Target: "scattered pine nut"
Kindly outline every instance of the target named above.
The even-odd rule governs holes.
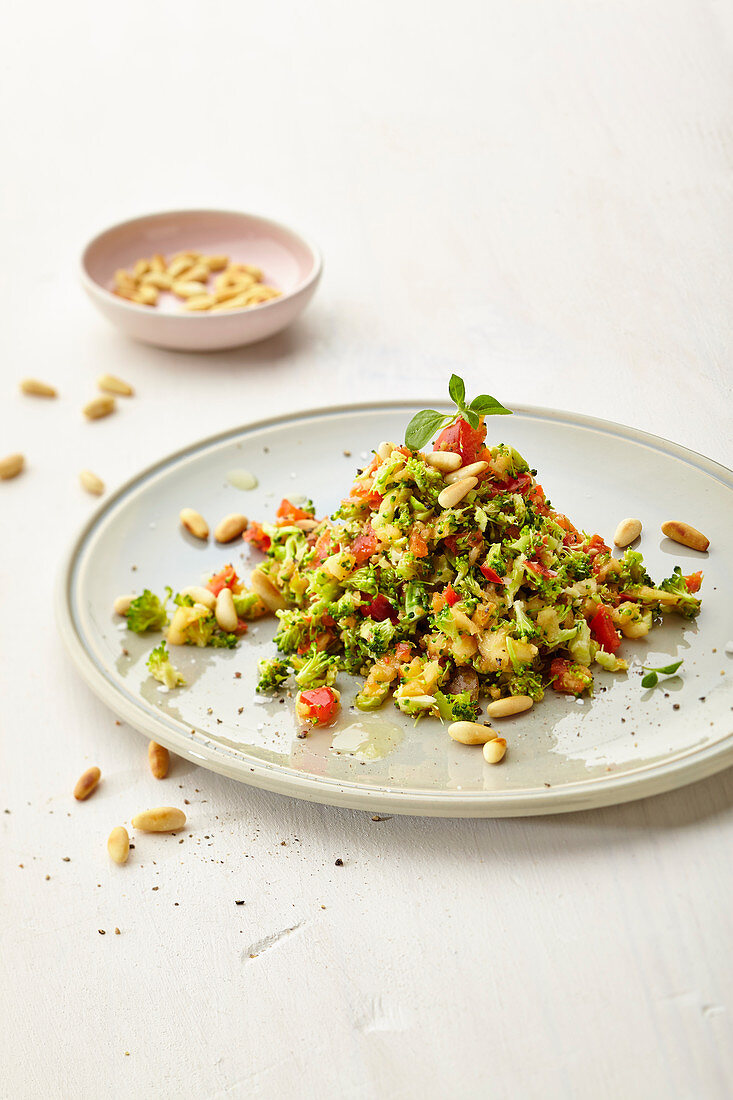
[[[107,848],[110,858],[116,863],[121,865],[127,862],[130,848],[128,831],[122,826],[116,826],[110,833],[107,842]],[[119,935],[119,930],[115,928],[115,933]]]
[[[25,463],[24,456],[19,453],[14,453],[0,460],[0,479],[4,480],[8,480],[17,476],[22,472]]]
[[[453,484],[463,478],[475,476],[481,473],[488,468],[488,462],[484,461],[479,461],[463,466],[445,476],[445,481],[447,485]]]
[[[444,473],[448,473],[456,471],[462,466],[462,459],[460,455],[454,452],[445,450],[447,451],[435,451],[425,454],[425,461],[434,468]]]
[[[190,596],[194,602],[202,604],[209,609],[213,611],[216,605],[216,596],[208,589],[202,586],[189,586],[181,590],[181,596]]]
[[[189,533],[200,540],[207,540],[209,535],[209,529],[208,525],[200,513],[190,508],[183,508],[180,513],[180,522]]]
[[[144,811],[134,816],[131,823],[133,828],[145,832],[171,832],[181,829],[186,823],[186,816],[180,809],[162,806]]]
[[[248,524],[248,518],[241,514],[234,513],[226,516],[217,526],[214,533],[215,540],[220,543],[229,543],[242,534]]]
[[[114,612],[118,615],[123,616],[127,614],[131,604],[135,598],[133,595],[120,595],[114,601],[113,606]]]
[[[199,281],[187,281],[181,280],[179,281],[174,281],[171,288],[173,293],[178,297],[186,299],[206,294],[207,288],[205,284]]]
[[[507,745],[506,740],[502,737],[498,737],[484,744],[483,749],[483,757],[487,764],[498,764],[505,756],[507,749]]]
[[[453,740],[465,745],[475,745],[484,744],[496,738],[496,732],[489,726],[466,721],[458,721],[451,724],[448,728],[448,733]]]
[[[36,379],[24,379],[20,384],[21,392],[26,395],[37,396],[49,398],[53,398],[57,397],[57,390],[52,386]]]
[[[519,695],[517,696],[510,696],[496,700],[488,704],[486,708],[487,715],[491,718],[502,718],[523,712],[532,708],[533,704],[532,698],[528,696]]]
[[[234,605],[232,592],[228,587],[224,587],[218,595],[215,610],[216,621],[223,631],[230,633],[236,630],[238,625],[238,616]]]
[[[191,296],[184,302],[184,309],[190,311],[206,311],[216,304],[216,299],[213,295],[206,293],[202,293]]]
[[[141,284],[136,291],[132,300],[139,304],[153,306],[157,304],[159,291],[155,287],[149,284]]]
[[[701,532],[685,522],[679,521],[667,521],[661,525],[662,533],[674,541],[693,549],[702,552],[706,551],[711,543]]]
[[[148,759],[151,772],[156,779],[162,779],[166,777],[169,771],[170,759],[169,752],[167,748],[151,740],[148,746]]]
[[[80,483],[84,490],[93,495],[103,495],[105,488],[104,482],[99,477],[89,470],[82,470],[79,475]]]
[[[268,609],[273,612],[285,609],[286,605],[282,595],[269,577],[260,567],[256,567],[252,572],[250,580],[250,585],[252,589],[259,597]]]
[[[641,533],[642,528],[642,524],[640,520],[632,518],[628,518],[621,521],[618,525],[615,532],[613,542],[619,548],[625,548],[638,538]]]
[[[121,379],[110,374],[104,374],[98,378],[97,384],[100,390],[123,396],[130,396],[134,395],[134,391],[133,387]]]
[[[441,492],[438,497],[438,503],[441,508],[446,509],[452,508],[462,500],[478,483],[477,477],[466,477],[447,486]]]
[[[80,801],[85,800],[96,789],[101,777],[101,772],[98,766],[93,766],[86,770],[78,780],[73,790],[74,798]]]
[[[116,406],[115,397],[104,395],[93,399],[84,406],[83,411],[84,415],[89,419],[95,419],[105,417],[115,411]]]
[[[219,254],[220,255],[205,256],[203,261],[211,272],[217,272],[226,268],[229,262],[229,257],[225,255]]]

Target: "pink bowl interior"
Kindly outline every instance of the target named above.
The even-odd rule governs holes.
[[[252,263],[264,270],[264,282],[288,294],[302,286],[314,272],[319,261],[306,242],[287,228],[267,219],[241,213],[221,211],[192,210],[151,215],[123,223],[103,233],[91,242],[82,258],[83,267],[89,277],[105,290],[112,291],[117,268],[131,268],[136,261],[160,253],[167,257],[177,252],[190,249],[209,254],[227,254],[233,262]],[[171,294],[161,294],[156,312],[181,313],[182,302]],[[212,315],[194,314],[201,318]]]

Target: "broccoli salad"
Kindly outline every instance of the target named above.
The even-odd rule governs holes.
[[[245,586],[231,565],[212,577],[205,587],[186,589],[176,597],[170,622],[164,604],[147,591],[126,611],[130,630],[167,629],[167,645],[233,646],[250,621],[269,614],[277,616],[276,653],[260,662],[258,693],[295,693],[299,721],[315,725],[330,725],[339,711],[338,675],[345,673],[361,679],[354,706],[368,712],[392,702],[410,720],[430,715],[447,723],[476,722],[483,699],[511,714],[540,701],[547,690],[580,696],[592,691],[594,666],[619,674],[628,668],[622,654],[623,641],[645,636],[662,616],[672,612],[690,619],[699,613],[701,573],[683,576],[679,567],[658,585],[647,575],[641,553],[627,548],[618,559],[600,536],[583,532],[551,504],[525,459],[509,444],[486,445],[485,416],[506,410],[491,398],[479,398],[469,406],[451,391],[459,411],[447,417],[429,410],[411,422],[404,445],[381,443],[332,517],[318,518],[313,504],[283,500],[272,522],[250,523],[242,537],[265,556]],[[163,642],[148,661],[151,674],[171,689],[182,681]],[[217,613],[224,588],[227,592],[226,615]],[[422,449],[442,426],[431,448]]]

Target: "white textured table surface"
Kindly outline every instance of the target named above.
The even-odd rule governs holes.
[[[661,434],[730,464],[732,8],[721,2],[459,2],[440,8],[416,3],[131,3],[115,6],[77,3],[14,6],[6,28],[0,146],[4,149],[1,452],[25,451],[28,473],[0,487],[3,539],[0,581],[1,825],[0,1093],[15,1100],[39,1097],[722,1097],[733,1088],[730,852],[733,839],[732,773],[653,800],[578,816],[502,821],[385,820],[266,795],[178,762],[164,788],[148,775],[143,738],[115,721],[78,680],[57,641],[49,607],[58,554],[94,507],[75,481],[81,466],[97,470],[112,489],[138,468],[198,437],[271,413],[357,398],[441,395],[451,367],[463,374],[471,391],[609,417]],[[289,221],[322,244],[327,266],[322,288],[300,325],[263,346],[203,358],[129,344],[95,314],[76,284],[76,255],[90,233],[128,215],[190,204],[250,209]],[[103,842],[110,827],[144,805],[187,799],[190,825],[183,842],[167,837],[121,869],[109,865]],[[108,421],[86,424],[79,413],[102,368],[132,380],[139,394]],[[91,762],[102,766],[105,785],[84,805],[70,798],[75,777]],[[55,382],[62,397],[46,403],[19,397],[16,381],[29,373]]]

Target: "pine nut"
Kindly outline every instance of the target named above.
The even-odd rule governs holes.
[[[196,539],[207,540],[209,535],[209,529],[208,525],[202,516],[196,510],[189,508],[185,508],[181,510],[179,518],[181,523]]]
[[[182,256],[172,260],[167,269],[166,273],[174,280],[178,278],[186,272],[192,267],[194,262],[190,256]]]
[[[395,448],[394,444],[390,442],[381,442],[376,450],[376,453],[379,458],[383,460],[389,458]]]
[[[99,477],[89,470],[82,470],[79,475],[80,483],[83,489],[93,495],[103,495],[105,488],[104,483]]]
[[[507,745],[506,741],[503,737],[499,737],[484,744],[483,749],[483,757],[487,764],[498,764],[505,756],[507,749]]]
[[[166,262],[165,257],[160,254],[155,254],[150,261],[150,272],[160,274],[166,272]]]
[[[216,621],[223,631],[230,633],[236,630],[238,623],[238,617],[234,605],[232,592],[228,587],[224,587],[220,592],[217,597],[215,612]]]
[[[138,279],[148,272],[150,266],[148,261],[144,259],[139,259],[134,265],[132,272],[133,276]]]
[[[438,470],[445,473],[449,473],[458,470],[462,465],[462,459],[460,455],[451,451],[434,451],[424,455],[426,463]]]
[[[699,531],[687,523],[680,521],[667,521],[661,525],[662,533],[672,540],[695,550],[702,552],[706,551],[710,544],[709,540]]]
[[[642,524],[640,520],[633,518],[626,518],[619,523],[616,529],[613,540],[615,545],[620,548],[625,548],[638,538],[642,529]]]
[[[148,744],[148,759],[151,772],[156,779],[162,779],[166,777],[169,771],[170,757],[168,749],[152,740]]]
[[[218,255],[204,256],[203,261],[211,272],[217,272],[226,268],[229,261],[229,257],[225,255],[219,254]]]
[[[184,304],[184,309],[190,311],[205,311],[211,309],[216,303],[216,298],[211,294],[206,293],[195,295],[187,299]]]
[[[20,384],[20,388],[23,394],[28,395],[55,398],[57,395],[57,391],[54,387],[36,379],[24,379]]]
[[[453,740],[465,745],[475,745],[484,744],[496,738],[496,732],[487,725],[465,721],[459,721],[451,724],[448,729],[448,733]]]
[[[216,596],[208,589],[202,586],[189,586],[181,590],[181,595],[191,597],[195,603],[201,604],[212,611],[216,608]]]
[[[107,842],[107,848],[110,858],[116,863],[121,865],[127,862],[129,855],[129,836],[127,830],[121,826],[116,826],[110,833]]]
[[[119,289],[134,289],[136,285],[136,281],[130,272],[124,269],[116,269],[114,277],[115,286]]]
[[[130,594],[118,596],[114,601],[113,606],[114,612],[118,615],[122,616],[126,615],[135,596]]]
[[[478,461],[460,468],[449,474],[444,478],[447,485],[455,483],[463,478],[478,475],[488,468],[488,462],[482,461]]]
[[[247,517],[241,514],[234,513],[226,516],[217,526],[214,533],[215,540],[220,543],[228,543],[239,537],[248,525],[248,521]]]
[[[24,456],[19,453],[14,453],[0,460],[0,479],[5,480],[11,479],[19,475],[22,471],[24,467]]]
[[[489,703],[486,708],[487,715],[492,718],[502,718],[523,712],[532,708],[533,702],[531,697],[523,695],[502,698]]]
[[[268,610],[273,611],[284,609],[286,605],[282,596],[267,574],[258,567],[253,570],[251,575],[250,584],[253,591],[257,594],[268,609]]]
[[[101,772],[98,766],[93,766],[86,770],[78,780],[73,790],[74,798],[80,801],[84,800],[96,789],[101,777]]]
[[[178,808],[162,806],[144,811],[133,817],[131,823],[134,829],[144,832],[171,832],[181,829],[186,823],[186,815]]]
[[[192,281],[205,283],[208,279],[210,271],[207,265],[201,262],[196,262],[193,267],[186,272],[186,281]]]
[[[152,271],[144,276],[141,281],[142,285],[147,285],[152,286],[158,290],[170,291],[172,284],[172,277],[164,271],[160,272],[156,271]]]
[[[139,304],[150,306],[156,305],[158,300],[158,291],[156,287],[148,284],[141,284],[138,288],[132,300]]]
[[[174,281],[171,288],[173,293],[184,300],[199,295],[207,294],[207,289],[205,284],[199,281]]]
[[[95,398],[83,407],[83,414],[89,419],[95,419],[104,417],[114,412],[116,407],[115,397],[104,395]]]
[[[478,483],[477,477],[466,477],[447,486],[441,492],[438,497],[438,503],[442,509],[452,508],[462,500]]]
[[[97,384],[100,390],[124,396],[130,396],[134,395],[134,391],[133,387],[121,379],[110,374],[104,374],[98,378]]]

